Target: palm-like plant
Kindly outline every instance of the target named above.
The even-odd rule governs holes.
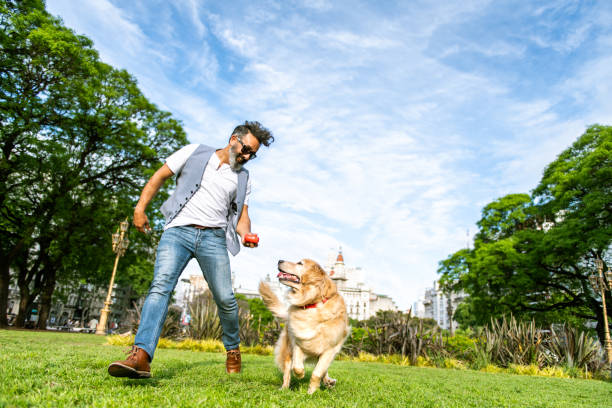
[[[172,339],[177,339],[181,337],[181,333],[180,320],[182,312],[181,308],[177,306],[170,306],[165,320],[161,332],[160,337]]]
[[[189,333],[191,338],[199,340],[204,339],[220,339],[222,334],[222,328],[218,316],[217,307],[210,291],[207,291],[202,294],[197,296],[189,305],[189,309],[191,318],[189,329]]]
[[[591,337],[586,333],[574,327],[564,325],[556,329],[551,326],[550,331],[551,335],[547,345],[548,352],[546,357],[550,365],[564,365],[570,368],[578,368],[585,367],[593,372],[603,368],[603,351],[597,340]]]
[[[359,338],[359,340],[349,339],[344,348],[345,352],[356,355],[363,351],[375,354],[398,354],[409,359],[412,364],[416,364],[418,357],[428,358],[443,353],[443,341],[440,329],[437,325],[425,325],[423,319],[414,318],[408,313],[385,311],[377,314],[366,321],[358,322],[356,328],[351,332]]]
[[[497,320],[491,320],[491,324],[487,327],[485,327],[475,345],[476,349],[476,354],[483,360],[489,361],[506,368],[510,364],[517,364],[524,365],[535,364],[542,367],[546,359],[543,347],[542,348],[543,335],[542,331],[537,328],[534,321],[526,322],[519,322],[512,315],[508,321],[505,316],[501,319]]]

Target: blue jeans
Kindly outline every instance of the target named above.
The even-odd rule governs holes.
[[[223,331],[222,340],[227,351],[237,348],[240,342],[239,332],[238,305],[232,289],[230,264],[226,246],[225,231],[221,229],[199,229],[187,226],[171,227],[164,231],[158,245],[153,280],[141,313],[140,323],[135,340],[135,345],[145,350],[152,359],[156,348],[167,313],[169,300],[180,276],[189,261],[195,257],[201,269],[218,308],[219,316]]]

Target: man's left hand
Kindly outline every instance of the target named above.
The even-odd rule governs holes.
[[[250,233],[246,233],[242,238],[242,242],[243,246],[251,248],[257,247],[258,246],[259,238],[256,234]]]

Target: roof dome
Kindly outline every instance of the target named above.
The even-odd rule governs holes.
[[[338,255],[336,261],[337,264],[340,263],[344,264],[344,259],[342,254],[342,250],[341,247],[340,247]]]

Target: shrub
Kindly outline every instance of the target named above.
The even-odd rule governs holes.
[[[551,326],[550,331],[550,337],[546,344],[548,352],[546,355],[548,364],[553,365],[562,365],[569,368],[580,367],[592,371],[598,371],[604,368],[604,360],[603,351],[597,340],[588,336],[588,334],[574,327],[563,325],[557,329]]]
[[[487,364],[487,365],[481,368],[480,367],[480,371],[490,373],[499,373],[504,371],[503,369],[493,364]]]
[[[274,349],[272,346],[256,345],[255,346],[251,346],[241,347],[242,351],[248,354],[265,355],[273,355],[274,353]]]
[[[366,328],[357,326],[360,322],[355,321],[353,326],[351,328],[351,333],[344,344],[343,348],[343,352],[352,355],[358,355],[361,351],[366,350],[373,350],[373,345],[368,332]]]
[[[209,290],[199,295],[189,304],[189,308],[191,319],[188,332],[191,338],[196,339],[221,339],[222,329],[218,316],[216,304]]]
[[[130,346],[134,344],[134,342],[135,336],[133,335],[110,335],[106,337],[107,343],[107,344],[111,345],[120,346]]]
[[[208,352],[224,352],[225,350],[222,342],[218,340],[214,339],[204,339],[198,340],[190,339],[186,339],[179,342],[167,342],[168,346],[165,348],[173,348],[177,349],[186,350]]]
[[[544,367],[540,372],[541,375],[549,377],[564,378],[571,378],[563,367],[555,366],[550,366],[548,367]]]
[[[363,352],[359,352],[359,353],[354,360],[354,361],[367,362],[376,362],[377,360],[377,356],[366,352],[361,351]]]
[[[241,341],[241,343],[247,346],[251,346],[260,342],[258,327],[253,322],[253,315],[250,313],[249,304],[245,299],[238,298],[237,302],[239,307],[239,334]]]
[[[428,320],[414,318],[409,314],[399,312],[383,311],[363,322],[354,322],[356,326],[352,328],[351,334],[344,346],[344,352],[355,356],[364,351],[377,355],[388,354],[386,355],[398,354],[403,358],[407,357],[411,364],[415,364],[419,356],[428,358],[432,358],[444,353],[442,336],[439,327],[431,324]]]
[[[451,358],[445,358],[443,362],[443,366],[444,368],[457,369],[463,370],[467,369],[465,363],[459,360]]]
[[[509,368],[510,372],[517,374],[526,375],[537,375],[541,372],[540,371],[538,366],[534,364],[526,365],[514,364],[510,364],[508,368]]]
[[[464,334],[456,333],[454,336],[446,338],[444,345],[444,349],[452,356],[472,363],[475,359],[475,347],[476,339],[471,338]]]
[[[165,338],[160,338],[157,346],[159,348],[174,348],[174,346],[175,342],[173,340]]]
[[[541,330],[536,328],[535,321],[525,322],[518,322],[512,315],[508,321],[505,317],[498,320],[491,320],[491,324],[483,329],[481,334],[478,340],[475,344],[476,352],[476,358],[482,360],[481,363],[487,362],[491,362],[503,367],[507,367],[511,364],[518,365],[527,365],[534,364],[541,368],[546,358],[542,344],[543,336]]]
[[[418,366],[419,367],[435,367],[435,366],[432,361],[425,357],[421,356],[418,356],[416,360],[414,365]]]
[[[160,334],[161,338],[167,338],[178,339],[181,335],[181,329],[180,322],[182,313],[182,309],[177,306],[170,306]]]
[[[267,346],[271,346],[275,344],[280,335],[282,329],[284,325],[275,320],[270,323],[264,327],[261,328],[260,336],[260,340],[261,344]]]

